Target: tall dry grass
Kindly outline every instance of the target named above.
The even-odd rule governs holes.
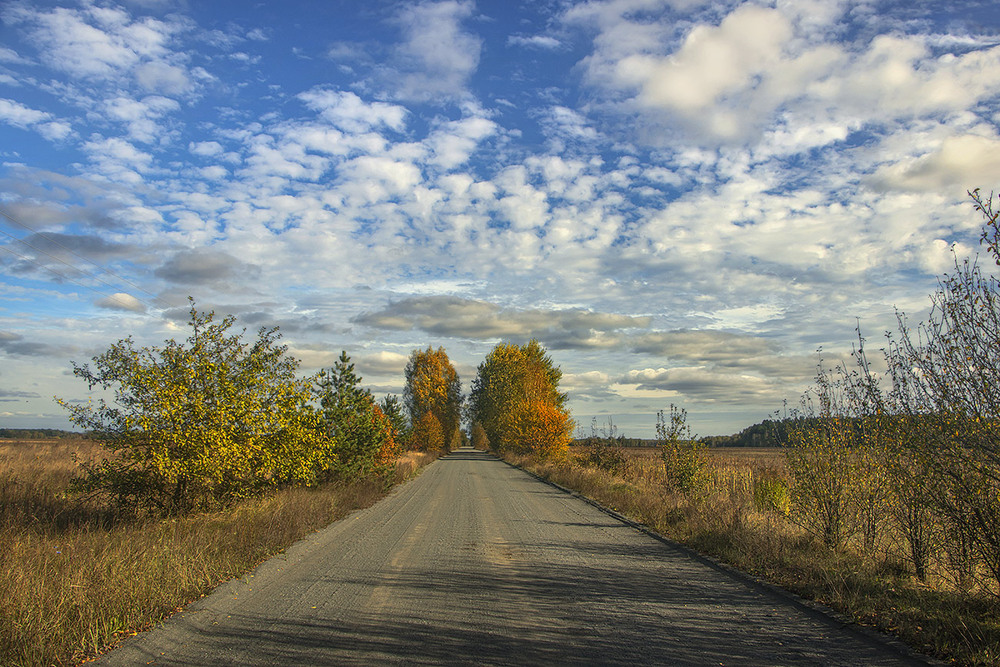
[[[875,553],[867,553],[854,541],[839,550],[829,550],[788,519],[787,475],[781,450],[709,450],[706,454],[708,472],[705,490],[698,494],[686,495],[669,490],[656,449],[623,449],[628,464],[616,473],[580,464],[589,459],[583,451],[561,462],[533,460],[527,457],[511,458],[511,462],[591,498],[668,537],[803,596],[831,606],[855,621],[896,635],[917,650],[958,664],[993,665],[1000,663],[1000,611],[996,597],[981,591],[965,591],[942,571],[920,583],[908,567],[899,542],[887,539]]]
[[[238,505],[224,512],[163,520],[125,520],[92,501],[65,493],[78,461],[102,455],[95,444],[82,440],[0,444],[0,601],[0,665],[76,664],[97,654],[123,636],[147,628],[231,577],[237,577],[311,532],[382,497],[391,485],[409,478],[435,457],[413,451],[401,457],[392,480],[374,479],[319,488],[289,488]]]

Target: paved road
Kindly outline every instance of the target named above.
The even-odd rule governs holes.
[[[232,581],[152,631],[130,641],[101,659],[104,665],[162,664],[166,665],[473,664],[850,665],[914,664],[888,648],[768,591],[735,578],[627,526],[595,508],[485,454],[467,448],[442,459],[374,507],[356,513],[301,542],[240,580]]]

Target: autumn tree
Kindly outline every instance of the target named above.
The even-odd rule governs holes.
[[[472,426],[470,438],[471,446],[480,450],[485,450],[489,449],[489,445],[488,438],[485,431],[480,423],[476,422]]]
[[[443,347],[434,350],[430,346],[425,350],[413,350],[405,370],[405,383],[403,400],[414,428],[413,442],[417,447],[448,450],[459,445],[454,436],[459,430],[462,402],[460,380]],[[441,433],[440,446],[432,446],[426,436],[427,429],[432,426],[427,417],[428,413],[433,416]]]
[[[412,430],[410,437],[411,448],[427,451],[439,451],[445,449],[445,438],[443,430],[439,421],[433,412],[427,411],[418,419]]]
[[[533,340],[522,346],[506,343],[499,343],[479,366],[470,397],[469,410],[470,421],[481,426],[491,447],[502,452],[531,453],[545,457],[557,457],[566,453],[574,425],[565,407],[566,395],[557,390],[562,373],[537,341]]]
[[[354,478],[387,472],[398,453],[398,443],[396,439],[396,427],[392,420],[375,401],[370,391],[361,387],[361,377],[357,375],[346,351],[342,352],[334,367],[320,371],[315,380],[315,394],[319,401],[326,444],[323,472],[327,476]]]
[[[111,455],[103,463],[87,466],[77,485],[85,491],[108,494],[120,507],[143,508],[162,513],[180,513],[211,506],[249,495],[271,485],[311,483],[320,446],[315,413],[306,408],[310,397],[309,384],[296,378],[298,361],[288,355],[276,329],[261,329],[254,343],[244,342],[242,333],[231,332],[234,317],[216,321],[213,313],[198,313],[192,300],[189,323],[192,333],[183,343],[168,339],[162,347],[137,347],[131,336],[119,341],[89,364],[73,365],[73,374],[85,380],[89,387],[113,392],[114,400],[76,405],[60,400],[75,425],[94,433]]]

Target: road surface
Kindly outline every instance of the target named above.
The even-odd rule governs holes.
[[[401,664],[887,665],[918,664],[884,644],[836,623],[828,617],[711,566],[626,525],[594,507],[484,453],[465,448],[439,460],[381,502],[307,538],[240,580],[231,581],[148,633],[129,640],[100,659],[103,665],[344,665]]]

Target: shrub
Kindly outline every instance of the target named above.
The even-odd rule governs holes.
[[[603,470],[618,475],[627,471],[629,463],[628,457],[622,449],[613,445],[600,438],[591,438],[589,443],[587,451],[577,457],[577,461],[582,465]]]
[[[668,484],[674,489],[688,495],[697,496],[703,494],[707,489],[709,477],[702,451],[704,447],[691,432],[690,428],[687,424],[687,410],[671,405],[668,420],[662,410],[658,412],[656,428],[657,438]]]
[[[185,343],[167,340],[162,348],[137,348],[130,337],[119,341],[106,352],[92,359],[94,366],[73,364],[73,374],[85,380],[90,388],[114,389],[114,401],[74,405],[59,401],[70,413],[71,422],[93,434],[112,454],[104,461],[86,466],[77,488],[110,496],[120,508],[143,508],[162,513],[181,513],[251,495],[270,485],[311,482],[315,477],[316,458],[320,452],[314,412],[306,408],[310,395],[308,385],[295,377],[298,361],[288,356],[276,329],[261,329],[254,344],[243,343],[242,333],[231,334],[232,316],[215,323],[214,313],[199,314],[192,303],[189,317],[192,333]]]
[[[753,502],[756,509],[767,512],[774,512],[787,517],[790,512],[790,500],[787,482],[774,472],[768,471],[753,476],[752,484]]]

